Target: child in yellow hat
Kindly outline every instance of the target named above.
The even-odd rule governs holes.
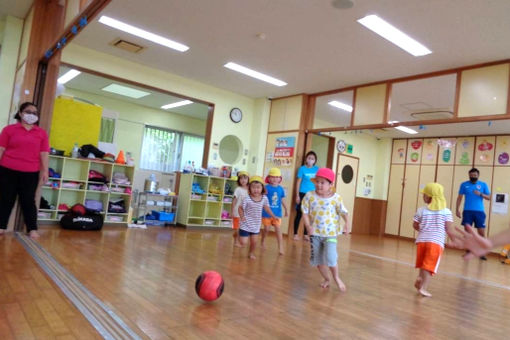
[[[271,210],[276,217],[277,218],[272,218],[269,214],[264,211],[262,213],[262,223],[264,227],[261,231],[261,247],[264,248],[264,244],[266,233],[272,225],[276,231],[279,252],[280,256],[284,254],[283,245],[283,240],[281,228],[282,210],[282,206],[284,211],[285,217],[288,217],[288,210],[285,198],[285,192],[283,188],[280,184],[282,180],[281,170],[278,168],[271,168],[268,173],[266,189],[268,199]]]
[[[438,183],[428,183],[421,192],[423,193],[423,200],[427,205],[419,208],[415,214],[413,220],[413,227],[418,233],[416,240],[417,247],[416,266],[414,266],[420,270],[415,282],[415,287],[422,296],[429,297],[431,296],[427,289],[430,279],[437,271],[444,248],[446,234],[451,237],[454,237],[452,228],[453,218],[451,211],[446,206],[446,200],[444,196],[444,190],[442,185]]]
[[[259,176],[252,176],[249,181],[248,192],[248,196],[243,201],[238,210],[240,218],[240,228],[239,232],[240,238],[240,242],[243,246],[247,244],[249,239],[250,243],[249,248],[249,259],[255,259],[255,250],[262,218],[262,210],[264,210],[273,218],[275,217],[269,206],[269,202],[266,195],[263,179]]]
[[[234,192],[234,197],[232,203],[232,209],[231,213],[233,217],[233,225],[234,233],[233,231],[234,242],[234,246],[238,247],[242,247],[239,236],[240,221],[238,209],[245,197],[248,196],[248,188],[249,176],[248,172],[244,171],[239,171],[237,174],[237,186]]]

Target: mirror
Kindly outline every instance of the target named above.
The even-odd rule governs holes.
[[[219,154],[222,161],[228,164],[233,164],[238,162],[242,155],[242,148],[243,148],[241,140],[237,137],[233,135],[228,135],[223,137],[219,145]]]
[[[404,122],[420,120],[453,119],[454,115],[454,108],[457,74],[448,74],[441,76],[394,83],[392,85],[391,94],[390,121]]]
[[[351,125],[351,120],[353,107],[353,90],[349,91],[345,91],[323,96],[316,97],[314,119],[313,124],[313,128],[347,127]]]
[[[79,138],[93,130],[96,135],[94,144],[104,151],[117,155],[118,151],[130,152],[136,165],[135,186],[143,182],[151,174],[169,173],[180,170],[187,166],[199,168],[204,164],[205,152],[204,148],[210,107],[206,104],[192,101],[182,102],[187,98],[143,86],[134,82],[111,79],[106,75],[83,71],[64,83],[61,78],[58,85],[54,107],[52,132],[60,115],[64,132],[70,131],[70,140],[63,141],[64,148],[77,142],[81,144],[89,144]],[[77,107],[99,107],[100,116],[94,118],[93,129],[90,124],[90,119]],[[59,79],[73,69],[73,65],[61,65],[59,71]],[[162,109],[166,105],[180,103],[181,105]],[[50,143],[58,143],[51,132]]]

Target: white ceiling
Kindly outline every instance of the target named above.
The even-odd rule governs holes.
[[[170,112],[199,119],[206,120],[208,113],[208,106],[200,103],[195,103],[171,109],[165,110],[161,109],[161,106],[183,100],[183,98],[172,96],[168,94],[158,92],[142,87],[134,86],[134,85],[112,80],[107,78],[83,72],[68,82],[64,86],[67,88],[73,89],[101,96],[148,107],[165,112]],[[137,99],[119,95],[101,90],[101,89],[113,83],[151,93],[150,95]],[[59,77],[71,69],[62,65],[59,70]],[[93,102],[93,100],[86,98],[80,98]]]
[[[280,0],[217,0],[213,1],[193,0],[153,0],[149,2],[133,0],[114,0],[102,13],[188,45],[191,49],[183,54],[105,26],[95,21],[90,23],[74,42],[78,44],[252,97],[274,97],[300,93],[311,93],[387,79],[510,58],[510,47],[507,36],[510,31],[510,1],[506,0],[354,0],[354,8],[344,10],[333,8],[330,1]],[[356,20],[369,14],[377,14],[426,45],[434,53],[421,57],[414,57],[361,26]],[[288,82],[286,87],[276,87],[226,69],[222,66],[230,60]],[[108,45],[116,38],[123,38],[146,47],[140,54],[132,54]],[[264,41],[256,37],[258,33],[265,33]]]
[[[0,0],[0,19],[7,15],[11,15],[21,19],[24,19],[28,12],[34,0]]]

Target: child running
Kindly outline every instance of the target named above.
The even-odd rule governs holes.
[[[437,183],[428,183],[421,192],[423,193],[423,199],[427,206],[419,207],[413,219],[413,228],[418,231],[418,235],[416,239],[417,249],[416,264],[415,268],[419,268],[419,273],[414,286],[422,296],[427,297],[432,296],[427,289],[431,276],[436,274],[444,248],[446,234],[455,239],[452,228],[453,218],[451,211],[447,208],[442,185]]]
[[[239,236],[240,219],[239,216],[239,207],[246,196],[248,196],[248,187],[249,177],[248,172],[244,171],[239,171],[237,174],[238,177],[237,182],[238,185],[234,192],[234,198],[232,204],[232,209],[231,213],[233,217],[233,225],[234,233],[233,231],[234,242],[234,246],[238,247],[242,247]]]
[[[254,253],[260,228],[262,216],[262,208],[273,218],[275,217],[270,208],[268,200],[265,194],[265,189],[262,178],[259,176],[254,176],[249,179],[248,196],[243,201],[238,210],[240,218],[240,229],[239,233],[241,246],[247,245],[248,238],[250,239],[249,256],[250,259],[255,259],[256,257]]]
[[[267,179],[269,184],[266,187],[267,195],[270,207],[275,217],[276,218],[271,218],[269,214],[264,211],[262,213],[262,223],[264,227],[261,234],[261,248],[265,247],[264,241],[267,233],[272,225],[276,231],[279,252],[280,256],[284,254],[283,247],[283,242],[281,228],[280,230],[283,206],[285,217],[288,217],[288,210],[285,198],[285,192],[282,186],[279,185],[282,180],[280,168],[270,168]]]
[[[350,230],[348,216],[348,212],[343,204],[340,196],[332,191],[335,178],[335,174],[330,168],[320,168],[315,175],[315,191],[308,192],[304,197],[302,203],[302,209],[304,224],[310,236],[311,248],[310,262],[312,266],[316,266],[324,279],[321,284],[322,289],[330,286],[330,280],[327,267],[328,267],[340,291],[345,292],[346,287],[339,277],[337,262],[338,258],[337,251],[337,235],[341,234],[340,221],[340,216],[344,219],[346,230]]]

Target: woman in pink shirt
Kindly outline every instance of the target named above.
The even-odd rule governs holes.
[[[17,196],[18,195],[28,234],[35,239],[39,236],[37,229],[37,211],[35,199],[35,195],[38,185],[44,184],[48,179],[48,159],[49,149],[48,136],[45,130],[36,125],[39,118],[37,107],[33,103],[27,102],[22,104],[15,118],[19,122],[4,127],[0,135],[0,236],[5,232],[9,218]]]

